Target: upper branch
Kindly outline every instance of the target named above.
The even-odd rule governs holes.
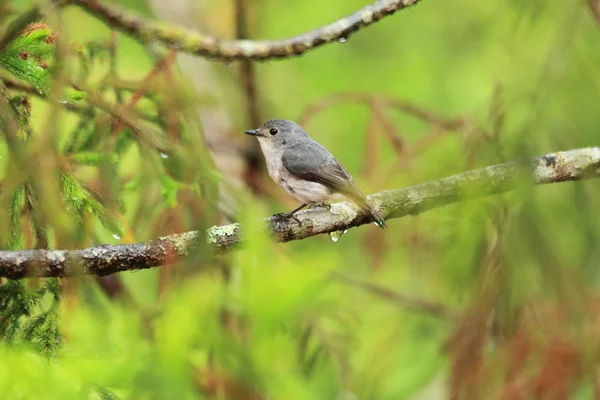
[[[527,179],[533,184],[544,184],[600,177],[600,147],[594,147],[554,153],[535,158],[528,162],[510,162],[471,171],[415,186],[382,192],[369,196],[369,200],[385,218],[397,218],[408,215],[416,215],[430,209],[469,199],[507,192],[521,179]],[[129,245],[105,245],[79,250],[40,250],[0,251],[0,276],[15,279],[31,276],[65,276],[83,274],[105,275],[128,270],[146,269],[171,263],[188,254],[198,242],[199,235],[195,232],[188,232],[142,243]],[[291,219],[267,219],[266,228],[277,241],[284,242],[303,239],[323,233],[344,230],[372,222],[369,217],[352,203],[342,202],[332,205],[330,210],[323,208],[310,209],[296,214],[301,224]],[[239,223],[210,228],[207,233],[208,243],[220,251],[226,251],[243,240]]]
[[[283,58],[302,54],[308,50],[335,41],[345,41],[349,35],[358,30],[370,25],[387,16],[416,4],[422,0],[379,0],[372,4],[363,8],[348,16],[328,25],[287,39],[254,41],[250,40],[222,40],[214,36],[185,29],[181,27],[160,24],[111,6],[105,5],[96,0],[73,0],[72,4],[77,5],[94,16],[100,18],[113,27],[131,35],[143,42],[157,41],[172,49],[206,57],[225,61],[240,59],[247,59],[264,60],[274,58]]]

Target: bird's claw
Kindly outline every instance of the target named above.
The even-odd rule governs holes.
[[[295,216],[294,217],[293,213],[277,213],[272,216],[276,219],[291,219],[298,223],[299,226],[302,226],[302,222]]]

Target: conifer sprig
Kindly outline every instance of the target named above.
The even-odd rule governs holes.
[[[3,51],[0,52],[0,66],[18,78],[32,85],[40,94],[46,94],[49,88],[49,74],[48,63],[54,50],[54,45],[55,38],[50,29],[43,24],[38,23],[29,25],[11,42],[7,44]]]

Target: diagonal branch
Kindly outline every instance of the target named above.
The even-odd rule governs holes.
[[[522,178],[534,184],[546,184],[600,177],[600,147],[594,147],[554,153],[532,159],[528,162],[510,162],[471,171],[415,186],[381,192],[369,196],[369,200],[387,218],[398,218],[409,215],[417,215],[428,210],[465,200],[503,193],[511,190]],[[192,252],[200,235],[196,232],[188,232],[133,245],[105,245],[79,250],[40,250],[0,251],[0,277],[18,279],[30,276],[55,276],[60,277],[84,274],[106,275],[122,271],[145,269],[172,263]],[[296,214],[302,225],[291,219],[268,218],[266,228],[278,242],[285,242],[303,239],[320,234],[345,230],[372,222],[368,216],[351,203],[334,203],[329,210],[322,208],[310,209]],[[209,228],[207,233],[208,243],[219,251],[228,251],[243,240],[239,223]]]
[[[45,95],[37,91],[34,87],[11,78],[7,77],[0,77],[0,81],[7,89],[25,93],[25,94],[37,97],[49,101],[53,101]],[[84,116],[90,114],[93,110],[93,104],[91,107],[87,105],[61,101],[60,104],[67,110]],[[131,91],[135,92],[139,88],[141,83],[136,82],[114,81],[110,83],[118,89]],[[159,121],[156,116],[138,109],[130,110],[131,112],[143,120],[154,123],[158,123]],[[103,109],[106,110],[108,105]],[[100,109],[104,108],[98,107]]]
[[[334,280],[346,285],[357,288],[393,303],[395,303],[404,308],[415,311],[424,313],[436,317],[447,319],[455,319],[456,313],[452,310],[448,309],[445,305],[423,299],[412,297],[381,286],[359,280],[334,271],[331,275]]]
[[[160,24],[114,7],[103,4],[97,0],[73,0],[72,4],[76,5],[115,28],[133,36],[143,42],[159,42],[172,49],[210,58],[226,61],[231,60],[247,59],[264,60],[274,58],[285,58],[302,54],[307,51],[327,43],[338,41],[342,44],[354,32],[370,25],[387,16],[416,4],[422,0],[379,0],[370,5],[366,6],[352,14],[328,25],[287,39],[255,41],[249,40],[223,40],[211,35],[185,29],[181,27]]]

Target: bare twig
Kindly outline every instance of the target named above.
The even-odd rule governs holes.
[[[246,99],[248,121],[252,127],[257,127],[263,122],[260,113],[258,96],[256,88],[256,75],[254,65],[250,60],[246,59],[241,61],[240,68],[241,79]],[[239,40],[246,40],[250,38],[249,32],[248,11],[248,0],[235,0],[236,16],[236,38]]]
[[[466,200],[510,191],[519,180],[525,179],[534,184],[546,184],[600,177],[600,147],[594,147],[547,154],[526,162],[510,162],[471,171],[415,186],[382,192],[369,196],[369,200],[387,219],[419,214],[428,210]],[[192,250],[200,235],[196,232],[187,232],[143,243],[117,246],[106,245],[79,250],[29,250],[0,252],[0,276],[15,279],[30,276],[66,276],[80,274],[90,274],[105,275],[122,271],[144,269],[172,263]],[[267,228],[276,241],[285,242],[303,239],[320,234],[343,230],[371,223],[370,217],[351,203],[342,202],[333,204],[330,208],[314,208],[295,214],[301,224],[291,219],[269,218]],[[243,240],[239,223],[209,228],[207,233],[208,243],[219,251],[227,251]]]
[[[117,121],[130,128],[132,132],[136,135],[141,142],[163,153],[169,153],[169,146],[161,136],[157,130],[137,119],[133,112],[131,112],[125,107],[122,108],[114,105],[108,101],[104,99],[100,93],[87,88],[79,83],[71,83],[75,89],[86,93],[86,98],[87,102],[115,118]]]
[[[352,286],[366,291],[376,296],[399,305],[407,308],[411,310],[426,313],[436,317],[448,319],[456,317],[455,314],[442,304],[430,301],[409,296],[381,286],[366,282],[336,272],[332,274],[333,279],[348,286]]]
[[[118,35],[116,31],[111,31],[110,37],[108,45],[109,57],[109,71],[108,76],[111,81],[118,81],[117,64],[117,49]],[[121,89],[118,86],[113,87],[115,94],[116,100],[118,104],[123,104],[123,97]]]
[[[48,97],[38,92],[34,87],[11,78],[7,77],[2,77],[0,79],[7,89],[21,92],[51,101]],[[67,102],[62,102],[60,103],[66,110],[83,115],[88,115],[94,110],[93,106]],[[158,121],[156,116],[138,109],[132,110],[135,115],[144,120],[150,122],[157,123]],[[115,82],[115,87],[117,87],[121,90],[129,90],[136,91],[132,87],[138,88],[141,83],[133,82]]]
[[[38,97],[43,98],[49,100],[46,96],[38,92],[34,87],[11,78],[5,77],[0,78],[0,79],[6,87],[6,88],[10,90],[14,90]],[[72,112],[84,115],[90,113],[91,111],[90,107],[87,107],[72,103],[67,102],[61,103],[64,108]]]
[[[197,55],[226,61],[230,60],[249,59],[263,60],[275,58],[285,58],[302,54],[309,50],[324,44],[339,41],[344,43],[352,33],[370,25],[387,16],[416,4],[422,0],[379,0],[342,19],[328,25],[287,39],[254,41],[248,40],[223,40],[210,35],[185,29],[181,27],[159,24],[115,7],[103,4],[97,0],[73,0],[73,3],[113,27],[131,35],[142,42],[159,42],[172,49]]]
[[[241,85],[244,92],[247,117],[247,122],[249,126],[254,128],[259,126],[262,122],[261,103],[260,97],[257,91],[257,77],[255,67],[255,63],[248,59],[242,59],[239,66]],[[264,175],[260,174],[264,166],[263,158],[257,141],[251,141],[250,146],[245,153],[246,162],[245,180],[248,186],[255,191],[260,192],[259,177]],[[236,18],[236,38],[239,40],[246,40],[250,38],[249,25],[249,0],[235,0]]]
[[[391,108],[410,115],[427,123],[439,127],[440,129],[449,130],[459,129],[465,126],[465,122],[461,119],[448,119],[438,116],[433,113],[428,111],[423,108],[409,102],[396,98],[375,94],[356,92],[349,92],[345,93],[339,93],[332,95],[312,104],[306,109],[298,120],[300,125],[304,124],[316,114],[330,108],[341,104],[350,103],[362,103],[369,107],[373,108],[374,103],[383,108]]]
[[[147,89],[155,78],[167,67],[173,63],[176,55],[174,51],[171,51],[156,63],[152,70],[142,79],[136,91],[132,95],[125,106],[121,111],[127,113],[132,112],[137,103],[144,95]],[[126,123],[123,119],[115,115],[115,121],[113,129],[113,134],[118,134],[122,128]]]

